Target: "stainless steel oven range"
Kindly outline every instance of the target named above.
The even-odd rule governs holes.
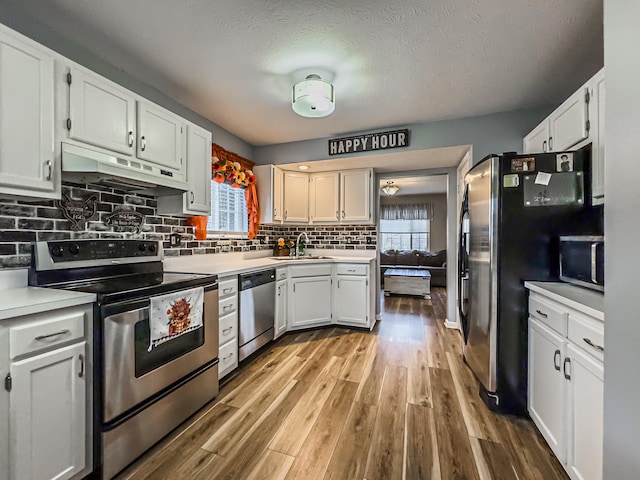
[[[29,285],[94,293],[98,296],[94,308],[94,403],[96,410],[94,425],[94,477],[105,479],[111,478],[218,394],[218,292],[217,275],[167,273],[163,271],[161,244],[157,241],[119,240],[79,240],[38,242],[33,245]],[[191,295],[202,293],[203,301],[188,311],[202,311],[201,320],[179,334],[171,331],[154,344],[158,332],[151,306],[164,305],[160,301]]]

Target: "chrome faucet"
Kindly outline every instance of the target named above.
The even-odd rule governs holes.
[[[295,258],[299,258],[299,254],[300,248],[299,249],[301,237],[304,236],[305,238],[305,246],[309,244],[309,239],[307,233],[304,231],[298,235],[296,242],[295,249],[296,247]]]

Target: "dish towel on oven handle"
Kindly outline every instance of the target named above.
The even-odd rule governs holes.
[[[159,296],[151,297],[149,322],[150,336],[150,343],[148,351],[161,344],[202,327],[203,323],[203,313],[204,287],[200,287]]]

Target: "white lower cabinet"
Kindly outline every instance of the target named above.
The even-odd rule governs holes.
[[[571,478],[585,480],[598,480],[602,478],[603,462],[603,377],[604,370],[603,364],[590,357],[570,343],[567,349],[567,373],[569,377],[567,399],[569,418],[567,460],[567,465]]]
[[[539,293],[531,292],[529,302],[529,355],[528,378],[528,408],[530,416],[557,457],[573,480],[602,480],[603,436],[603,363],[604,325],[602,321],[571,308]]]
[[[290,283],[290,298],[289,305],[290,309],[288,323],[289,328],[305,328],[330,323],[332,319],[332,304],[331,300],[332,292],[332,288],[331,265],[326,265],[328,268],[328,273],[323,275],[321,271],[317,271],[318,276],[306,276],[296,277],[296,275],[304,275],[306,268],[302,267],[292,267],[292,279]],[[305,270],[297,270],[298,268],[305,269]]]
[[[219,278],[219,380],[237,368],[238,362],[238,276],[234,275]]]
[[[38,479],[70,479],[85,468],[85,416],[87,387],[85,377],[86,342],[82,342],[10,364],[13,388],[10,405],[10,412],[12,431],[10,448],[11,480]]]
[[[369,282],[368,280],[369,270],[367,265],[357,264],[338,264],[336,268],[336,280],[334,284],[333,296],[334,300],[334,317],[335,323],[365,327],[369,327]]]
[[[276,285],[275,311],[274,332],[274,338],[280,337],[287,329],[287,310],[288,290],[287,292],[288,282],[286,278],[281,280],[277,280]]]

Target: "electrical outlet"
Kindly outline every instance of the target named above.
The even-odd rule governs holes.
[[[173,233],[169,235],[169,246],[172,247],[176,247],[180,246],[181,242],[181,236],[177,233]]]
[[[368,236],[367,238],[366,236],[366,244],[370,245],[371,243],[372,245],[372,238]]]
[[[269,244],[269,240],[270,240],[269,236],[265,236],[265,244]]]

